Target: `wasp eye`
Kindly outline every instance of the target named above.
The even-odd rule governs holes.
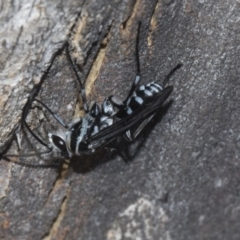
[[[61,152],[67,152],[66,144],[64,140],[60,137],[56,135],[53,135],[52,133],[51,138],[53,143],[57,148],[61,150]]]

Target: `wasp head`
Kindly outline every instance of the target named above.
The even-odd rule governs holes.
[[[53,150],[54,155],[56,156],[60,156],[66,158],[70,158],[71,156],[70,152],[68,150],[66,142],[67,137],[67,133],[63,132],[60,132],[56,133],[48,133],[49,140],[50,142],[50,146]]]

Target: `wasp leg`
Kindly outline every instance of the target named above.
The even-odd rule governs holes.
[[[105,150],[111,153],[112,153],[116,151],[118,150],[116,148],[112,148],[104,147]]]
[[[21,126],[22,128],[21,123],[15,133],[18,147],[20,149],[22,149],[21,142],[22,137],[21,134]]]
[[[182,67],[183,64],[181,63],[179,64],[171,70],[167,76],[165,78],[162,85],[163,85],[163,88],[172,76],[178,69]]]
[[[135,90],[139,85],[140,80],[141,76],[140,71],[140,67],[139,50],[139,36],[140,32],[141,22],[139,22],[138,27],[138,29],[136,41],[136,70],[137,68],[136,73],[135,80],[134,80],[129,93],[126,99],[126,101],[130,98]]]
[[[87,103],[85,90],[83,85],[78,74],[78,72],[75,65],[74,64],[71,58],[69,51],[69,45],[67,44],[66,50],[66,54],[69,62],[75,74],[80,86],[80,94],[83,102],[84,110],[87,114],[89,111],[89,107]]]
[[[142,131],[145,127],[151,120],[155,115],[156,114],[152,114],[152,115],[142,121],[134,131],[132,134],[131,129],[127,130],[124,134],[125,135],[123,135],[126,140],[130,142],[135,140],[136,138]]]

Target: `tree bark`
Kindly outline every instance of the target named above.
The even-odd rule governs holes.
[[[135,48],[138,24],[141,20],[139,51],[142,83],[161,81],[178,63],[183,62],[182,68],[175,73],[169,83],[175,87],[167,104],[135,142],[128,145],[124,142],[116,146],[119,151],[112,153],[102,150],[93,155],[76,158],[58,168],[34,168],[1,160],[0,165],[0,235],[2,239],[154,239],[239,239],[239,214],[239,169],[240,143],[239,139],[240,91],[238,82],[240,41],[239,23],[240,2],[236,0],[218,1],[131,0],[127,1],[94,0],[46,1],[5,1],[0,2],[0,112],[1,152],[8,154],[12,153],[22,155],[34,152],[39,155],[28,157],[11,157],[15,161],[26,161],[33,165],[52,161],[49,157],[38,153],[46,149],[23,128],[19,128],[22,118],[22,112],[30,95],[41,100],[68,123],[75,117],[83,114],[78,83],[66,56],[66,46],[68,42],[70,55],[79,68],[80,77],[85,86],[88,101],[102,102],[106,96],[115,95],[124,100],[136,75],[136,55]],[[29,125],[47,142],[47,132],[59,127],[51,116],[33,102],[26,119]],[[126,145],[132,157],[127,164],[123,161],[126,156]],[[22,151],[17,145],[16,136],[20,136]]]

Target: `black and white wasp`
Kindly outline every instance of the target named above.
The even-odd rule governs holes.
[[[76,156],[93,153],[97,149],[105,146],[119,136],[123,135],[127,141],[133,141],[151,120],[169,96],[173,89],[172,86],[165,87],[166,84],[175,71],[181,67],[180,63],[167,75],[162,84],[156,82],[152,82],[145,85],[140,85],[140,77],[139,46],[139,35],[141,23],[139,23],[136,44],[136,57],[137,73],[130,90],[125,100],[123,102],[114,96],[110,96],[105,99],[101,105],[94,103],[89,107],[86,98],[84,88],[78,75],[77,70],[71,59],[69,52],[67,51],[67,56],[74,72],[80,85],[81,90],[80,91],[84,107],[86,113],[84,117],[75,119],[68,125],[64,123],[62,119],[52,112],[50,108],[37,99],[31,100],[31,102],[35,101],[39,103],[66,129],[65,131],[51,132],[48,133],[49,142],[47,143],[44,141],[32,131],[26,122],[26,117],[27,113],[23,113],[23,123],[34,138],[48,149],[48,152],[53,152],[54,156],[65,158],[69,158]]]

